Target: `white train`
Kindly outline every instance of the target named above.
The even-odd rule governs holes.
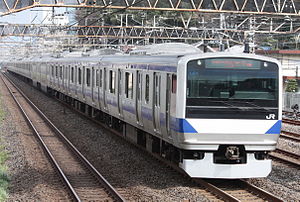
[[[119,129],[125,137],[149,150],[173,161],[189,175],[196,178],[239,178],[266,177],[271,171],[271,160],[267,159],[267,152],[274,150],[281,130],[282,92],[282,78],[280,65],[275,59],[249,54],[243,54],[235,55],[227,53],[196,53],[180,55],[164,56],[117,55],[92,57],[35,58],[7,63],[8,71],[25,77],[40,89],[52,93],[83,111],[106,122],[109,126]]]

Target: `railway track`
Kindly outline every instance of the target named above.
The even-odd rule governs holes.
[[[204,187],[208,191],[213,194],[216,198],[207,197],[213,200],[220,199],[227,201],[250,201],[248,200],[257,201],[271,201],[278,202],[283,200],[266,191],[259,188],[243,180],[221,180],[217,181],[201,179],[190,179],[199,186]],[[157,160],[161,162],[166,165],[173,170],[180,173],[185,177],[190,177],[176,165],[170,162],[163,158],[159,155],[149,152],[142,147],[138,145],[132,143],[125,139],[123,135],[117,131],[98,121],[88,116],[84,113],[80,111],[75,109],[66,103],[56,98],[55,99],[59,102],[66,107],[74,111],[80,115],[86,118],[95,123],[103,129],[103,128],[109,132],[120,137],[141,150],[152,156]]]
[[[282,130],[280,136],[280,137],[291,140],[296,142],[300,142],[300,134],[295,133]]]
[[[204,195],[211,200],[216,201],[220,200],[231,201],[247,201],[251,200],[256,201],[282,201],[281,199],[253,185],[252,185],[245,181],[241,180],[217,180],[219,181],[214,180],[196,179],[191,179],[197,186],[205,188],[210,194],[200,192]],[[80,111],[75,109],[71,106],[64,102],[58,99],[55,99],[66,107],[76,112],[80,115],[90,120],[95,123],[99,127],[100,127],[108,132],[118,136],[124,139],[131,144],[149,155],[153,156],[155,159],[167,165],[170,169],[180,173],[185,177],[188,177],[184,171],[180,169],[177,165],[171,163],[159,155],[149,152],[142,147],[133,143],[126,139],[125,139],[123,135],[117,131],[98,121],[88,116],[84,113]]]
[[[77,201],[125,201],[124,199],[108,182],[88,161],[65,137],[43,113],[6,77],[1,74],[1,78],[5,84],[8,90],[17,104],[29,125],[40,142],[43,149],[62,179],[73,198]]]
[[[300,125],[300,121],[296,120],[288,119],[284,118],[283,117],[282,122],[285,123],[293,125]]]
[[[283,200],[249,183],[243,180],[237,179],[233,180],[206,180],[205,183],[209,183],[210,185],[208,186],[214,186],[217,191],[221,191],[231,197],[225,198],[224,197],[225,200],[230,201],[269,201],[276,202],[283,201]]]
[[[290,164],[294,166],[299,167],[300,165],[300,155],[290,152],[280,149],[277,148],[276,150],[270,153],[269,154],[270,157],[276,160],[280,161],[284,163]]]

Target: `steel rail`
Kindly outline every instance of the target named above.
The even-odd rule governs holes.
[[[281,131],[280,137],[291,140],[296,142],[300,142],[300,134],[295,133],[282,130]]]
[[[12,97],[21,111],[26,121],[34,132],[41,143],[43,147],[42,147],[43,149],[46,153],[55,167],[65,183],[66,183],[67,187],[71,193],[72,193],[74,198],[78,201],[81,201],[79,197],[75,191],[71,184],[53,156],[50,151],[41,137],[41,136],[23,108],[19,102],[11,89],[3,78],[3,75],[1,75],[1,78],[9,92]]]
[[[269,192],[266,191],[244,180],[240,180],[240,183],[249,190],[249,191],[254,192],[258,194],[263,198],[269,201],[276,202],[282,202],[283,200],[277,197]]]
[[[271,158],[284,162],[291,164],[298,167],[299,165],[300,167],[300,155],[284,150],[277,148],[276,150],[268,154]],[[284,155],[286,157],[284,157],[283,157],[279,155]],[[290,158],[294,160],[292,160],[288,159]],[[289,158],[284,158],[287,157]]]
[[[109,183],[96,169],[76,148],[63,134],[38,108],[13,82],[13,81],[6,76],[5,76],[11,83],[19,92],[34,109],[35,111],[39,113],[39,114],[60,137],[66,144],[79,158],[93,174],[100,182],[103,182],[106,187],[113,196],[113,198],[117,201],[125,201],[125,200]],[[55,160],[50,151],[42,139],[38,132],[22,107],[16,99],[16,98],[13,99],[17,101],[18,105],[22,111],[26,118],[37,135],[37,136],[42,143],[47,152],[51,157],[51,159],[59,169],[59,171],[63,177],[71,191],[74,195],[77,201],[81,201],[75,190],[71,185],[67,178],[58,164]],[[1,79],[3,80],[7,87],[8,87],[4,80],[1,75]],[[11,91],[11,95],[14,96],[12,92]]]
[[[282,122],[285,123],[291,124],[294,125],[300,125],[300,121],[296,120],[286,119],[282,119]]]

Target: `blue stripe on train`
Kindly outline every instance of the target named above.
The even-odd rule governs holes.
[[[280,120],[279,120],[264,134],[280,134],[282,121]]]

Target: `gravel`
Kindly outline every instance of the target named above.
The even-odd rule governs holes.
[[[273,165],[271,174],[266,178],[254,179],[250,179],[249,182],[270,192],[277,196],[281,197],[285,201],[298,201],[300,198],[300,172],[299,168],[292,167],[278,162],[273,161]],[[295,153],[300,154],[300,143],[294,142],[291,140],[287,140],[283,138],[279,138],[278,142],[277,147]],[[300,134],[300,126],[293,126],[289,124],[283,124],[282,129],[286,131],[293,132]]]
[[[277,145],[278,148],[286,150],[300,155],[300,142],[296,142],[291,140],[283,139],[285,138],[280,138],[280,139]],[[282,129],[288,132],[292,132],[295,133],[300,134],[300,126],[287,124],[283,123],[283,125]]]
[[[5,113],[5,118],[0,127],[0,136],[4,139],[5,145],[5,149],[7,152],[9,157],[6,163],[8,169],[10,180],[8,201],[50,201],[67,200],[69,199],[63,188],[62,184],[46,158],[26,123],[4,85],[1,80],[0,85],[0,90],[1,98],[0,107]]]

